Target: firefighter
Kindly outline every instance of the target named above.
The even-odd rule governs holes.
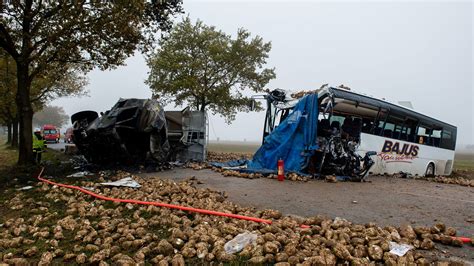
[[[33,137],[33,147],[34,161],[36,164],[40,164],[41,160],[42,154],[45,150],[46,144],[45,146],[45,141],[41,133],[41,130],[39,129],[35,129]]]

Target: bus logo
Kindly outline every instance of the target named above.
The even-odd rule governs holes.
[[[386,140],[382,148],[381,153],[379,153],[379,157],[384,161],[389,162],[403,162],[401,161],[410,162],[406,160],[412,160],[418,156],[419,146],[417,145],[404,143],[404,145],[398,142],[394,142],[389,140]]]

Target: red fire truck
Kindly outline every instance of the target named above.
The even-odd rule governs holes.
[[[44,125],[42,128],[42,133],[44,138],[46,142],[50,142],[59,143],[60,137],[60,133],[58,129],[53,125]]]

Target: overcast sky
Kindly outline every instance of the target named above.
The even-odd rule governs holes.
[[[200,19],[209,25],[213,25],[229,34],[234,34],[242,27],[272,43],[272,48],[267,66],[276,68],[277,77],[268,84],[268,88],[282,88],[292,90],[315,89],[326,83],[336,86],[342,83],[356,91],[379,97],[384,97],[395,102],[407,100],[412,102],[416,110],[452,124],[458,126],[458,143],[474,143],[473,41],[473,5],[470,1],[460,2],[357,2],[308,2],[280,1],[209,2],[185,0],[184,10],[193,20]],[[63,106],[69,115],[85,109],[100,111],[108,110],[121,97],[149,98],[152,94],[144,82],[147,76],[148,68],[142,55],[137,55],[127,60],[127,65],[112,71],[94,71],[89,74],[89,85],[90,97],[56,100],[51,104]],[[221,117],[210,116],[210,139],[260,141],[264,119],[264,113],[238,114],[233,124],[227,125]],[[171,106],[166,109],[175,109]]]

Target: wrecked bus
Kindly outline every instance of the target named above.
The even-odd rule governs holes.
[[[109,163],[118,162],[131,164],[138,162],[163,163],[173,161],[202,161],[206,159],[207,139],[207,127],[205,114],[197,111],[190,111],[188,107],[180,111],[164,111],[161,105],[154,99],[121,99],[109,110],[99,115],[96,111],[82,111],[71,116],[71,121],[73,125],[73,140],[79,151],[90,163]]]
[[[316,93],[318,101],[317,136],[317,148],[310,160],[305,170],[312,174],[328,174],[345,175],[362,178],[369,172],[375,174],[393,174],[402,172],[408,174],[421,176],[450,175],[452,171],[456,141],[456,127],[405,107],[372,97],[350,91],[346,88],[326,87],[310,93]],[[284,90],[275,90],[264,96],[267,106],[263,137],[263,142],[287,117],[304,94],[290,96]],[[373,162],[367,161],[369,156]]]

